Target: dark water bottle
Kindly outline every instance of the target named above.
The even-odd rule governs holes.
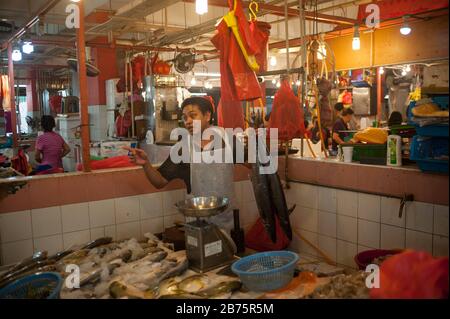
[[[241,253],[245,251],[245,245],[244,232],[242,228],[240,228],[239,214],[239,210],[234,208],[233,212],[234,222],[234,229],[231,230],[231,236],[236,245],[237,249],[237,253]]]

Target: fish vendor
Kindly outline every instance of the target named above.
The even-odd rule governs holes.
[[[234,181],[234,173],[235,153],[233,156],[233,162],[222,161],[218,162],[206,163],[203,159],[200,163],[197,161],[192,161],[192,153],[189,159],[177,163],[173,161],[173,156],[169,156],[158,169],[154,168],[149,161],[147,154],[142,149],[135,149],[127,148],[131,153],[130,157],[133,162],[142,166],[149,181],[157,188],[163,188],[171,181],[175,179],[180,179],[185,182],[188,194],[193,197],[204,196],[208,196],[227,197],[231,203],[226,211],[210,218],[211,222],[228,231],[233,228],[233,218],[232,211],[236,206],[233,183]],[[202,135],[209,128],[213,128],[213,117],[214,109],[211,101],[203,97],[191,97],[184,100],[181,106],[183,122],[191,138],[194,134],[194,121],[199,121]],[[202,138],[197,146],[201,148],[202,153],[206,152],[205,148],[212,140]],[[236,148],[237,139],[233,138],[233,154]],[[196,144],[195,135],[191,142]],[[210,152],[216,152],[215,148]],[[193,149],[189,146],[189,150]]]

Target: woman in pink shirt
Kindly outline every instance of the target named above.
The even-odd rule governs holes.
[[[38,137],[36,141],[35,154],[35,160],[42,166],[49,166],[54,169],[63,168],[62,158],[70,152],[70,148],[61,136],[57,133],[52,130],[56,125],[53,117],[48,115],[44,115],[41,119],[41,125],[44,131],[44,133]]]

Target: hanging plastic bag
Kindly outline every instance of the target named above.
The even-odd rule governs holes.
[[[275,95],[269,122],[269,128],[271,129],[278,128],[278,139],[281,141],[286,141],[295,138],[302,137],[305,132],[303,110],[298,99],[295,95],[290,86],[288,80],[283,80],[279,89]]]
[[[250,31],[253,39],[258,45],[257,50],[255,56],[257,62],[260,67],[259,71],[267,71],[267,62],[268,42],[270,34],[271,25],[268,23],[260,21],[252,21],[250,24]]]
[[[116,135],[119,137],[127,137],[129,128],[132,126],[131,119],[131,112],[132,111],[128,110],[123,114],[125,115],[119,115],[116,119],[116,123],[115,121],[116,127]]]
[[[371,298],[380,299],[388,298],[401,299],[429,299],[448,298],[449,288],[449,261],[448,257],[434,258],[428,253],[408,250],[402,253],[397,254],[389,258],[381,264],[380,271],[380,288],[371,288],[370,295]]]
[[[257,251],[269,251],[282,250],[286,248],[291,243],[287,237],[284,233],[281,227],[277,216],[275,216],[276,237],[276,241],[277,242],[273,243],[263,225],[261,218],[260,217],[247,233],[245,237],[245,244],[247,248],[253,249]]]
[[[29,164],[26,156],[23,150],[24,149],[19,149],[17,156],[14,156],[11,160],[11,164],[12,168],[24,175],[28,175],[31,171],[31,168]]]

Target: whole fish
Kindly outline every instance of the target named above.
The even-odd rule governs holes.
[[[12,273],[14,273],[21,269],[37,262],[43,260],[47,258],[47,251],[38,251],[31,256],[27,258],[16,264],[0,277],[1,280],[1,278],[5,278]]]
[[[112,240],[112,237],[103,237],[99,238],[90,242],[81,248],[82,249],[90,249],[103,245],[110,244]]]
[[[259,161],[259,156],[256,156],[256,163],[252,165],[251,176],[251,180],[256,201],[259,213],[260,216],[265,229],[273,243],[277,242],[276,241],[276,231],[275,216],[274,211],[275,211],[273,203],[271,199],[272,198],[269,185],[269,180],[267,174],[261,174],[260,169],[261,164]]]
[[[231,293],[241,288],[242,284],[240,281],[234,280],[232,281],[228,281],[222,282],[217,285],[207,289],[194,293],[197,295],[206,298],[214,298],[218,296],[226,294]]]
[[[271,198],[272,203],[275,209],[275,212],[279,219],[280,225],[284,233],[285,233],[289,240],[292,240],[292,230],[289,217],[290,211],[287,206],[285,195],[281,184],[280,179],[277,173],[272,174],[268,174],[268,178]]]
[[[153,299],[154,297],[154,292],[150,290],[142,291],[132,286],[119,281],[115,281],[110,284],[109,290],[111,297],[116,298],[121,298],[126,297],[132,299]]]

